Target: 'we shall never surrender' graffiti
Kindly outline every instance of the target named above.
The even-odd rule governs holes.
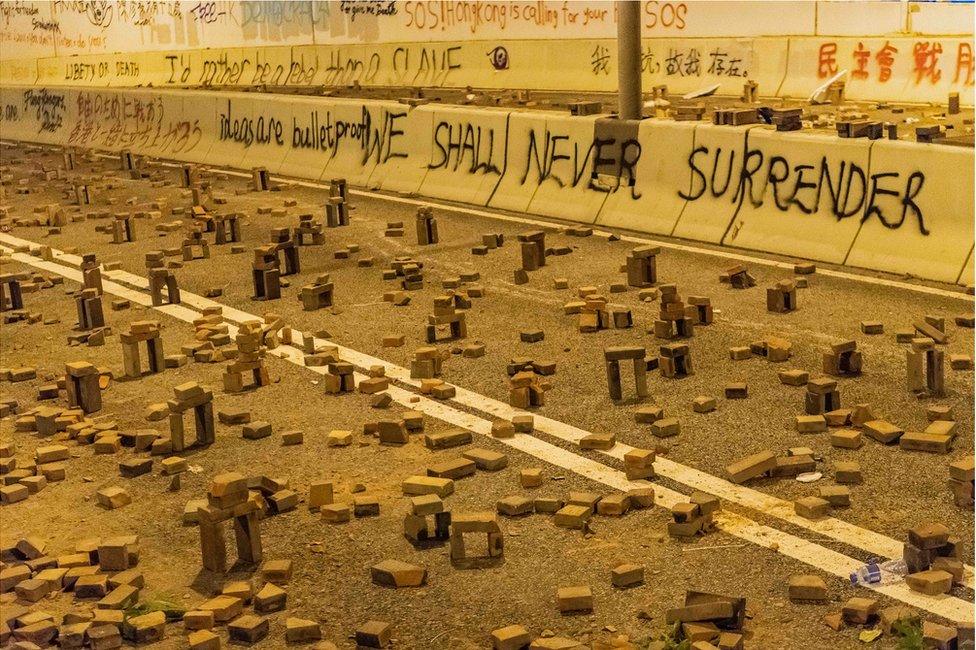
[[[346,146],[353,147],[358,164],[364,167],[402,159],[414,167],[423,167],[432,173],[446,172],[463,177],[490,177],[497,183],[508,177],[529,192],[546,184],[558,189],[613,193],[625,187],[628,198],[654,211],[655,197],[668,190],[688,202],[717,201],[754,208],[772,207],[786,215],[827,215],[838,221],[854,217],[864,220],[876,218],[887,228],[896,229],[908,224],[924,236],[931,233],[923,210],[926,176],[922,170],[872,169],[864,162],[828,156],[826,148],[811,162],[809,152],[795,156],[766,152],[762,146],[728,147],[700,145],[687,152],[661,150],[654,142],[596,137],[592,128],[582,130],[578,125],[554,126],[540,118],[539,123],[516,131],[499,115],[435,119],[421,130],[422,119],[411,119],[407,110],[380,109],[366,104],[345,108],[341,115],[334,109],[297,109],[286,118],[264,115],[235,116],[231,99],[220,112],[219,141],[233,141],[245,146],[270,145],[324,154],[323,164],[341,154]],[[662,165],[676,170],[667,186],[640,176],[642,157],[663,157]],[[426,140],[421,159],[417,148],[407,148],[408,141]]]
[[[842,139],[819,133],[782,134],[763,126],[733,127],[654,120],[630,124],[598,117],[575,117],[551,111],[530,111],[318,97],[272,97],[250,93],[157,90],[88,90],[11,86],[0,88],[0,126],[8,139],[117,151],[243,169],[263,165],[272,173],[313,179],[342,177],[354,185],[660,235],[668,235],[948,282],[960,282],[972,256],[972,196],[964,191],[973,176],[973,150],[905,141]]]
[[[820,143],[815,162],[792,160],[788,156],[767,152],[760,146],[733,149],[701,145],[684,154],[655,147],[655,143],[632,139],[598,138],[591,131],[585,137],[575,128],[531,127],[519,133],[473,121],[459,120],[436,122],[427,169],[501,178],[512,175],[529,190],[549,183],[560,189],[579,189],[610,194],[626,187],[628,197],[654,211],[656,199],[666,190],[689,202],[718,201],[757,209],[770,206],[785,214],[826,215],[838,221],[858,216],[863,221],[875,218],[888,229],[898,229],[907,224],[926,236],[931,233],[923,211],[926,176],[922,170],[878,169],[861,162],[828,156],[829,142]],[[640,175],[642,156],[663,158],[662,167],[675,169],[666,187]]]
[[[686,144],[661,146],[659,136],[599,135],[592,120],[555,115],[483,110],[448,110],[432,106],[411,108],[391,102],[337,102],[298,98],[272,106],[248,96],[222,96],[213,103],[191,101],[168,91],[71,91],[44,89],[7,89],[2,116],[9,129],[29,121],[35,136],[75,146],[144,148],[150,154],[178,158],[186,152],[217,155],[223,146],[228,162],[241,159],[235,152],[269,146],[295,156],[296,168],[316,178],[335,161],[336,168],[394,175],[409,172],[421,194],[427,177],[458,187],[456,200],[489,203],[496,186],[529,198],[540,187],[552,198],[563,197],[569,210],[586,193],[618,193],[640,211],[657,214],[662,200],[677,197],[688,205],[731,206],[739,215],[755,209],[793,219],[814,215],[836,222],[855,219],[930,237],[943,199],[935,150],[917,145],[936,162],[915,164],[919,156],[897,156],[891,147],[905,143],[841,144],[828,137],[793,141],[758,127],[735,140],[711,141],[710,127],[695,128],[694,139],[685,127]],[[588,217],[596,220],[601,207],[597,201]],[[464,192],[472,187],[487,188],[488,193]],[[879,147],[887,147],[888,156],[876,156]],[[662,123],[653,127],[671,131]]]

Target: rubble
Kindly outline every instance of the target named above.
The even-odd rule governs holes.
[[[747,624],[744,598],[690,591],[662,616],[648,607],[638,619],[657,618],[638,639],[626,622],[601,619],[656,581],[647,550],[661,544],[676,564],[710,563],[717,548],[734,563],[754,561],[755,548],[726,543],[711,533],[744,534],[751,499],[772,499],[760,524],[823,545],[815,531],[832,529],[843,546],[874,510],[878,475],[912,466],[916,478],[886,486],[890,499],[924,515],[926,505],[973,509],[976,480],[965,437],[972,404],[966,389],[972,316],[942,306],[938,292],[923,296],[928,316],[898,315],[905,302],[878,295],[852,307],[834,272],[778,258],[731,266],[718,279],[739,291],[724,294],[686,262],[698,253],[670,244],[666,265],[683,289],[657,276],[661,247],[587,223],[514,234],[511,222],[485,234],[444,207],[423,205],[405,190],[405,205],[373,205],[336,241],[352,210],[344,179],[331,181],[328,198],[255,167],[251,180],[260,197],[202,164],[170,169],[128,154],[129,173],[93,168],[91,177],[3,160],[0,217],[5,235],[0,289],[5,355],[0,416],[6,423],[0,449],[0,502],[13,523],[0,551],[1,644],[99,648],[152,643],[218,649],[222,644],[351,643],[364,647],[491,643],[495,648],[662,647],[741,649],[757,639],[802,641],[810,622],[794,608],[818,608],[830,627],[860,626],[893,642],[895,621],[928,614],[904,612],[897,598],[947,601],[965,596],[968,533],[915,517],[902,551],[908,573],[895,590],[844,589],[785,554],[781,582],[753,586],[779,595],[781,629],[759,629],[771,620],[757,609]],[[331,619],[316,608],[317,592],[336,592],[335,584],[308,588],[322,558],[352,598],[430,599],[430,586],[466,602],[456,587],[469,570],[488,569],[483,597],[494,598],[514,584],[497,568],[532,559],[541,538],[563,561],[528,578],[558,621],[583,621],[564,629],[528,619],[495,621],[475,635],[466,623],[449,637],[417,634],[422,617]],[[184,565],[186,536],[199,535],[202,572],[173,613],[150,607],[159,557]],[[773,119],[779,131],[816,117],[785,107],[717,107],[715,129]],[[847,137],[878,136],[878,125],[844,106],[825,123]],[[967,638],[969,627],[920,620],[925,643],[948,646]],[[118,334],[122,362],[110,346],[62,356],[71,308],[79,314],[68,343],[96,346]],[[291,289],[296,297],[255,318],[246,312],[247,299],[275,300]],[[478,257],[504,245],[505,236],[518,240],[518,262]],[[640,528],[643,542],[605,554],[605,541]],[[58,546],[68,525],[101,537]],[[594,553],[607,555],[586,580],[573,572]],[[348,554],[348,540],[362,537],[383,553]],[[810,286],[802,318],[773,316],[797,310],[797,290]],[[897,374],[902,346],[906,355],[906,383],[874,382]],[[701,114],[695,102],[672,108],[681,119]],[[26,205],[49,191],[62,193],[61,203]],[[227,558],[227,528],[233,528],[238,558]],[[601,349],[609,398],[598,393]],[[438,237],[445,227],[461,238],[445,247]],[[757,424],[749,445],[740,434],[743,422]],[[110,233],[119,255],[101,261]],[[131,272],[145,254],[146,282]],[[107,533],[154,533],[147,541]],[[722,499],[693,488],[710,482]],[[919,497],[906,484],[935,487]],[[849,641],[822,629],[828,643]],[[722,512],[725,494],[739,505]],[[12,242],[37,235],[45,244]],[[751,293],[760,277],[767,295]],[[219,374],[224,391],[207,388]],[[238,278],[213,271],[225,264]],[[232,255],[252,249],[253,261]]]

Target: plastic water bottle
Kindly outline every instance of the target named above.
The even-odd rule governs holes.
[[[887,585],[899,582],[908,571],[907,565],[900,559],[895,559],[882,562],[873,560],[861,566],[857,571],[850,574],[851,585]]]

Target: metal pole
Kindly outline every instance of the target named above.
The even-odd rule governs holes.
[[[641,56],[640,15],[641,3],[637,0],[617,0],[618,24],[618,100],[619,118],[624,119],[640,119],[642,113]]]

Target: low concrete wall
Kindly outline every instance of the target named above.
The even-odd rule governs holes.
[[[561,113],[425,105],[414,108],[392,102],[174,90],[85,90],[58,88],[0,88],[0,138],[113,151],[128,149],[144,155],[247,169],[262,165],[272,172],[312,179],[346,178],[353,184],[634,230],[897,273],[950,283],[970,283],[973,242],[973,149],[910,142],[850,140],[818,134],[778,133],[765,126],[729,127],[660,120],[643,121],[632,139],[598,138],[595,118],[573,118]],[[592,173],[597,160],[619,171],[619,183]]]
[[[364,87],[438,87],[458,89],[469,87],[492,90],[615,92],[617,84],[616,40],[609,38],[472,40],[329,45],[262,46],[82,54],[0,61],[0,85],[134,88],[206,88],[345,87],[356,83]],[[760,95],[803,99],[837,73],[846,71],[847,96],[857,100],[947,103],[949,92],[958,92],[963,106],[974,104],[973,37],[896,34],[891,36],[857,37],[820,36],[716,38],[645,38],[642,42],[642,80],[645,88],[665,84],[672,93],[683,94],[717,84],[719,94],[739,96],[747,79],[758,83]]]

